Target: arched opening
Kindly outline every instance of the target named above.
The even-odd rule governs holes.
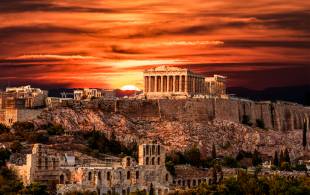
[[[193,180],[193,186],[196,186],[196,180]]]
[[[64,175],[60,175],[60,179],[59,182],[60,184],[64,184]]]
[[[158,157],[157,162],[158,165],[160,165],[160,157]]]
[[[155,157],[153,157],[152,160],[151,164],[154,165],[155,165]]]
[[[136,171],[136,179],[139,179],[139,171]]]
[[[146,149],[146,155],[149,155],[149,146],[147,144]]]
[[[131,158],[127,157],[126,162],[126,166],[130,166],[130,159]]]
[[[146,165],[149,165],[149,157],[146,157]]]
[[[110,181],[111,179],[111,173],[109,172],[107,172],[107,180]]]
[[[98,172],[98,179],[101,180],[102,178],[101,172]]]
[[[156,154],[155,153],[155,146],[153,144],[152,149],[152,155]]]
[[[169,176],[170,175],[166,174],[165,179],[167,182],[169,180]]]
[[[90,181],[92,178],[92,173],[90,171],[88,174],[88,180]]]
[[[123,172],[119,171],[119,177],[121,181],[122,179],[122,173]]]
[[[130,171],[127,171],[127,179],[130,179],[131,176]]]
[[[158,145],[157,148],[157,154],[160,155],[160,145]]]
[[[191,185],[191,181],[189,180],[187,180],[187,185],[190,189]]]

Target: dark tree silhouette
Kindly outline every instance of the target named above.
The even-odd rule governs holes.
[[[303,129],[303,140],[302,144],[304,148],[305,149],[306,149],[307,143],[307,120],[304,120]]]

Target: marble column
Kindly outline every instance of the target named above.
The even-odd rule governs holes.
[[[185,92],[188,93],[188,75],[185,75]]]
[[[155,76],[154,88],[154,92],[157,92],[157,76]]]
[[[176,83],[176,77],[177,76],[173,75],[173,92],[175,92],[176,88],[175,89]]]
[[[149,88],[148,92],[152,92],[152,82],[151,84],[152,80],[152,78],[153,77],[149,76],[148,87]]]
[[[161,92],[163,93],[164,92],[163,88],[164,84],[163,86],[164,78],[163,76],[160,76],[161,80]]]

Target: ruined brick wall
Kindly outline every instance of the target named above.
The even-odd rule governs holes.
[[[10,126],[16,122],[19,121],[21,122],[30,120],[34,119],[38,116],[40,115],[43,110],[44,109],[0,109],[0,123],[6,124],[6,125]]]

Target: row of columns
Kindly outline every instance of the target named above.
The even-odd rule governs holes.
[[[185,75],[163,75],[159,76],[153,75],[155,76],[145,76],[144,79],[144,86],[145,92],[179,92],[198,93],[204,93],[205,89],[204,80],[204,78]]]

